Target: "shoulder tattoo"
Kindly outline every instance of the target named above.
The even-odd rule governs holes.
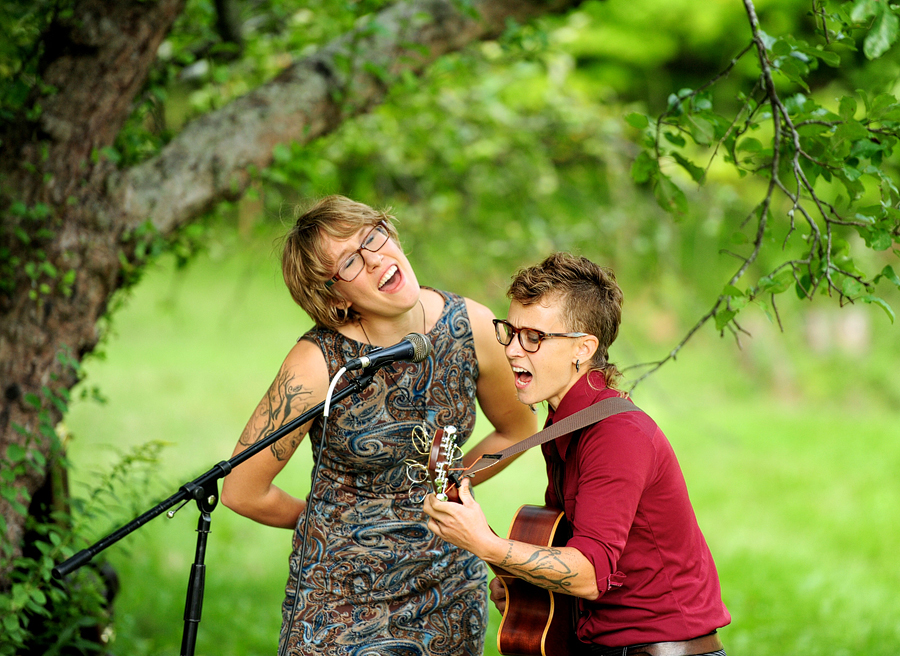
[[[306,410],[310,405],[309,401],[312,391],[297,383],[292,372],[281,370],[273,382],[263,400],[259,405],[247,425],[240,439],[241,444],[248,446],[254,444]],[[293,434],[278,441],[271,447],[273,455],[280,461],[289,457],[300,440],[300,436]]]

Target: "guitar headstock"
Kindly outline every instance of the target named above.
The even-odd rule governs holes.
[[[461,453],[457,444],[457,430],[455,426],[448,426],[436,431],[431,446],[428,468],[429,477],[436,497],[442,501],[459,501],[457,486],[458,482],[451,469],[456,462],[461,459]]]

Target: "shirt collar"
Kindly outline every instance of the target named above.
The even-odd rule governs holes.
[[[607,387],[604,374],[600,371],[592,371],[583,376],[567,391],[556,410],[548,407],[548,418],[549,422],[561,420],[594,403],[602,396]]]

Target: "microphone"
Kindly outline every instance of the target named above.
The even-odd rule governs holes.
[[[347,371],[362,370],[370,368],[378,368],[399,361],[408,361],[416,363],[422,362],[430,355],[432,348],[431,342],[426,336],[416,333],[409,333],[404,340],[393,346],[375,349],[365,356],[351,360],[344,366]]]

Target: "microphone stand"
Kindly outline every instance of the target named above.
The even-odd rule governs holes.
[[[218,480],[225,477],[237,466],[319,414],[326,405],[323,401],[227,461],[221,461],[205,473],[180,487],[179,491],[122,527],[54,567],[52,573],[55,578],[60,579],[89,562],[94,556],[120,540],[178,503],[182,505],[166,514],[171,517],[191,500],[195,500],[200,511],[195,558],[191,568],[186,598],[181,652],[181,656],[194,656],[196,641],[201,616],[206,574],[205,557],[208,536],[210,532],[212,511],[216,508],[219,499]],[[370,371],[364,370],[329,399],[333,403],[362,390],[370,384],[378,367],[373,367]]]

